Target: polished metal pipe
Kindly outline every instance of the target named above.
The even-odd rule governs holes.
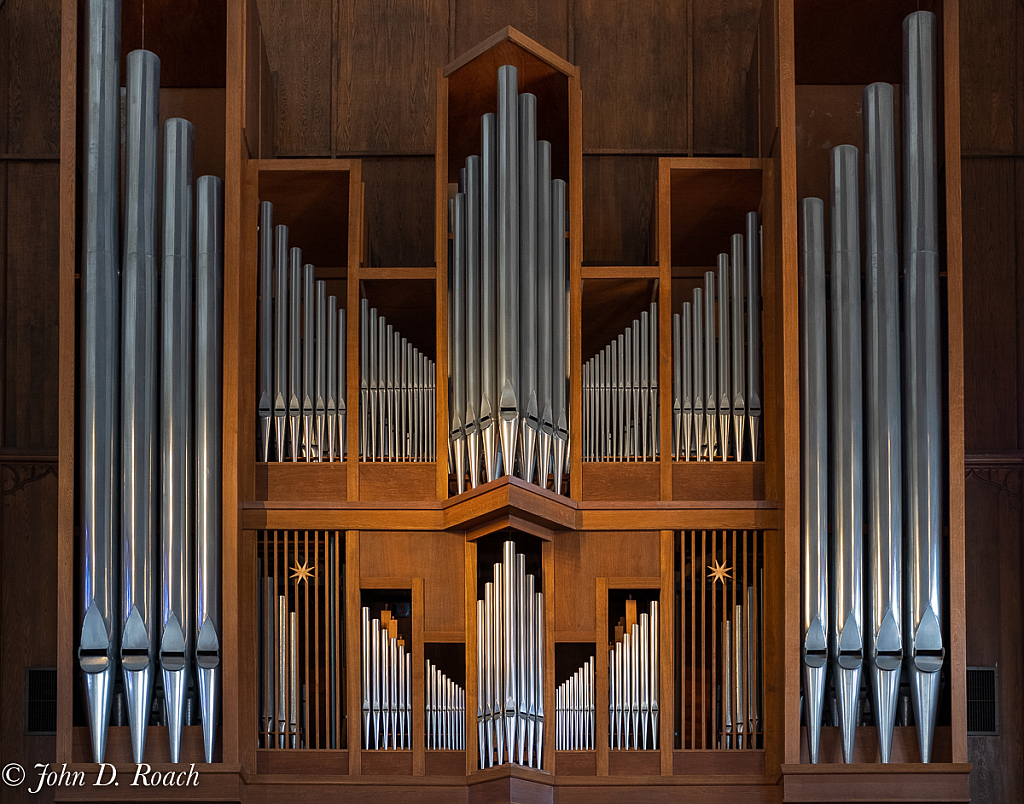
[[[546,141],[538,141],[536,145],[537,241],[537,344],[538,364],[537,383],[538,409],[540,416],[537,465],[539,486],[546,487],[551,461],[554,427],[552,395],[554,361],[552,352],[553,334],[552,240],[550,234],[550,222],[552,218],[551,143]]]
[[[706,447],[708,436],[706,429],[704,372],[705,366],[704,351],[704,311],[703,292],[701,288],[695,288],[693,292],[693,349],[692,353],[693,371],[693,398],[695,437],[695,453],[697,461],[702,461],[707,452]]]
[[[380,651],[381,729],[381,739],[380,748],[387,751],[392,735],[392,720],[393,704],[392,697],[393,687],[391,681],[393,666],[391,659],[391,646],[392,640],[387,625],[382,620],[381,624]]]
[[[518,674],[517,648],[519,644],[518,635],[518,619],[516,609],[516,597],[517,589],[515,567],[515,543],[507,540],[503,545],[502,572],[503,615],[504,679],[503,707],[505,731],[505,743],[509,762],[514,761],[516,741],[516,734]]]
[[[751,460],[757,462],[760,425],[762,411],[761,388],[761,288],[760,229],[756,212],[749,212],[746,217],[746,279],[747,313],[746,326],[748,342],[746,375],[747,379],[747,414],[752,447]]]
[[[733,674],[732,643],[732,622],[728,619],[724,619],[722,623],[721,636],[721,660],[722,676],[720,684],[721,692],[721,718],[723,735],[721,748],[730,749],[734,747],[733,734],[734,727],[732,714]]]
[[[520,419],[521,477],[529,483],[533,479],[536,457],[536,445],[540,427],[540,412],[538,408],[538,273],[537,256],[538,248],[537,187],[536,96],[530,93],[523,93],[518,96],[519,222],[519,295],[520,325],[519,329],[520,357],[518,398]]]
[[[260,312],[259,327],[259,393],[257,403],[257,413],[260,423],[260,441],[259,454],[264,462],[269,461],[270,450],[272,409],[273,339],[272,287],[273,257],[273,206],[270,202],[262,201],[259,208],[259,308]]]
[[[731,283],[732,291],[730,299],[731,349],[731,375],[732,415],[734,438],[734,457],[736,461],[742,461],[746,419],[746,391],[743,301],[744,287],[744,238],[742,234],[733,234],[731,241]]]
[[[515,656],[518,664],[515,692],[516,696],[516,742],[519,764],[525,764],[527,720],[528,708],[527,699],[530,683],[528,662],[524,661],[528,658],[529,629],[526,586],[525,555],[521,553],[515,553],[515,596],[513,601],[516,624]]]
[[[940,672],[945,656],[942,629],[942,549],[943,473],[941,329],[939,315],[939,243],[936,92],[935,14],[920,11],[910,14],[903,22],[904,202],[904,410],[908,412],[905,430],[906,545],[906,580],[904,584],[908,665],[922,762],[930,762],[939,691]]]
[[[694,432],[694,407],[696,399],[694,392],[694,348],[693,343],[696,330],[692,317],[693,306],[689,301],[682,304],[681,327],[681,371],[682,375],[681,402],[682,415],[681,420],[682,434],[680,445],[683,460],[690,461]],[[699,453],[699,443],[697,448]]]
[[[385,328],[380,343],[381,368],[382,382],[384,389],[382,420],[386,425],[382,432],[382,458],[391,461],[395,460],[395,385],[394,342],[396,330],[392,324],[388,323]]]
[[[746,633],[747,645],[746,649],[747,663],[747,736],[749,748],[757,748],[757,734],[760,729],[759,700],[759,691],[758,678],[760,669],[758,644],[759,628],[759,618],[755,615],[755,611],[760,609],[760,603],[755,610],[755,602],[754,585],[747,586],[746,598],[748,617],[748,627]]]
[[[652,601],[650,605],[649,627],[650,663],[650,691],[651,731],[652,738],[651,747],[654,751],[658,749],[659,725],[659,710],[660,689],[659,685],[660,673],[660,639],[659,626],[660,609],[658,601]]]
[[[496,134],[497,118],[494,113],[487,113],[481,117],[480,222],[480,349],[481,395],[479,406],[480,425],[486,480],[491,481],[498,477],[497,454],[497,409],[499,394],[497,360],[497,276],[496,272],[497,206],[497,193]]]
[[[262,595],[263,623],[262,667],[263,687],[263,714],[264,748],[276,747],[273,737],[276,730],[275,716],[276,697],[275,690],[277,646],[277,619],[278,599],[274,579],[269,575],[263,579]]]
[[[197,183],[195,293],[195,415],[196,505],[196,627],[198,632],[195,657],[206,763],[212,763],[220,691],[221,661],[220,616],[221,581],[222,388],[224,238],[224,183],[216,176],[201,176]]]
[[[742,750],[745,746],[746,712],[745,694],[746,690],[745,625],[745,614],[743,605],[737,603],[734,607],[732,656],[733,660],[733,690],[732,694],[733,712],[733,722],[735,738],[735,747]]]
[[[274,350],[272,398],[277,462],[284,461],[286,456],[286,424],[289,412],[287,401],[289,393],[289,296],[288,227],[279,224],[274,230],[274,285],[275,289],[274,308]]]
[[[425,659],[425,694],[426,748],[431,751],[437,748],[437,741],[436,737],[437,729],[435,694],[435,684],[433,668],[430,659]]]
[[[307,263],[303,267],[303,285],[302,370],[302,409],[303,457],[308,462],[313,461],[313,447],[316,383],[315,324],[316,326],[315,270],[313,265]]]
[[[524,705],[520,708],[525,709],[526,733],[526,763],[532,767],[536,765],[533,760],[535,754],[537,725],[536,714],[536,702],[537,682],[536,673],[537,651],[537,620],[534,608],[536,604],[535,593],[535,577],[529,573],[525,579],[525,598],[524,603],[525,615],[525,650],[521,655],[525,665]]]
[[[626,410],[626,402],[629,397],[626,391],[626,366],[627,354],[624,331],[617,338],[617,351],[615,385],[617,412],[616,431],[617,444],[615,454],[616,460],[623,460],[626,456],[626,431],[627,427]]]
[[[376,308],[368,308],[367,327],[368,345],[367,352],[368,376],[367,381],[368,393],[367,434],[368,438],[365,452],[363,457],[364,461],[376,461],[380,429],[379,415],[380,411],[379,364],[378,346],[379,342],[379,317]]]
[[[290,266],[289,271],[289,321],[288,342],[289,396],[288,415],[290,427],[291,456],[293,462],[298,461],[301,439],[299,430],[302,414],[302,398],[303,393],[302,378],[301,343],[301,298],[302,266],[301,249],[293,246],[289,251]]]
[[[327,460],[333,464],[338,438],[338,406],[337,402],[338,382],[338,369],[344,364],[344,356],[339,361],[338,348],[340,341],[337,318],[337,297],[332,295],[328,297],[326,307],[327,315],[325,327],[326,349],[326,377],[325,398],[326,431],[325,435]],[[324,451],[321,444],[321,458]]]
[[[625,748],[630,748],[634,737],[634,732],[632,726],[632,714],[634,698],[634,664],[633,635],[631,631],[623,633],[622,642],[622,665],[621,688],[623,701],[622,706],[623,735]]]
[[[492,767],[494,763],[495,740],[494,705],[495,700],[494,693],[495,654],[494,647],[494,583],[487,582],[484,589],[483,634],[483,683],[481,687],[483,698],[482,718],[483,717],[486,740],[485,750],[481,754],[481,767]]]
[[[563,473],[567,470],[569,430],[566,399],[568,338],[567,315],[568,300],[566,266],[566,183],[560,179],[554,179],[551,186],[552,190],[551,234],[552,242],[552,414],[555,427],[553,441],[553,489],[556,494],[562,494]]]
[[[191,460],[192,428],[192,254],[193,190],[192,167],[194,130],[190,122],[175,117],[165,123],[164,148],[163,252],[161,406],[162,442],[161,594],[162,598],[160,660],[163,673],[171,762],[178,762],[195,635],[194,563],[195,559],[195,514],[189,496],[195,467]]]
[[[718,299],[717,308],[717,383],[719,440],[722,460],[727,461],[730,438],[730,425],[732,417],[731,373],[730,369],[731,335],[730,314],[731,310],[729,280],[730,272],[729,255],[721,252],[718,256],[717,273]]]
[[[476,613],[476,666],[477,688],[477,715],[478,761],[481,770],[486,766],[485,708],[486,702],[484,660],[485,652],[485,625],[486,613],[484,600],[477,600]]]
[[[535,759],[534,768],[543,769],[544,708],[545,650],[545,626],[544,593],[537,590],[534,594],[533,614],[535,618],[534,631],[536,643],[535,653],[536,657],[534,676],[535,687],[533,704],[535,723]]]
[[[298,671],[298,632],[297,611],[290,611],[289,628],[289,725],[290,747],[294,749],[302,747],[298,729],[299,688]]]
[[[648,744],[647,739],[650,715],[650,688],[649,621],[647,613],[641,613],[638,629],[638,642],[637,646],[638,660],[638,683],[640,735],[638,745],[640,749],[646,749]]]
[[[382,672],[381,647],[383,639],[386,634],[382,634],[380,619],[374,618],[371,623],[370,659],[371,675],[371,706],[373,729],[372,749],[377,750],[381,748],[382,692]],[[367,748],[371,747],[368,739]]]
[[[832,243],[831,248],[831,373],[832,477],[834,566],[829,637],[843,742],[844,761],[851,762],[858,714],[860,677],[863,660],[863,442],[859,233],[857,173],[857,148],[845,145],[834,147],[830,153]]]
[[[704,275],[704,369],[705,399],[705,432],[707,443],[707,454],[709,462],[714,460],[718,440],[717,435],[718,424],[717,417],[717,396],[715,317],[715,272],[707,271]]]
[[[801,383],[802,407],[801,414],[802,490],[802,572],[803,606],[802,669],[809,756],[812,763],[818,762],[828,654],[826,636],[829,632],[829,594],[828,526],[829,520],[827,355],[824,205],[820,198],[805,198],[800,201],[799,234],[800,252]]]
[[[314,324],[315,338],[313,403],[315,432],[315,460],[322,463],[325,450],[327,379],[327,338],[326,281],[318,280],[315,284],[315,317]]]
[[[359,345],[360,349],[360,450],[364,460],[369,460],[371,432],[370,420],[372,416],[373,404],[370,392],[370,373],[371,369],[370,344],[372,337],[371,333],[369,301],[363,297],[360,301],[359,317],[360,331]]]
[[[82,669],[94,762],[103,762],[113,694],[118,628],[117,582],[119,572],[116,540],[119,506],[116,490],[120,475],[117,435],[118,429],[120,304],[118,266],[118,239],[120,83],[119,78],[121,1],[117,0],[88,0],[88,48],[86,82],[87,112],[84,129],[85,155],[83,211],[80,433],[82,600],[83,615],[78,658]]]
[[[289,667],[288,656],[289,634],[289,615],[287,605],[287,597],[279,594],[277,604],[277,637],[276,641],[277,679],[277,718],[276,729],[278,737],[278,747],[283,749],[287,746],[288,690]]]
[[[454,457],[454,473],[459,495],[465,491],[466,483],[465,438],[466,390],[466,237],[465,229],[466,211],[466,195],[460,192],[454,198],[452,223],[453,253],[449,300],[449,312],[451,324],[451,334],[449,348],[451,363],[449,368],[450,384],[450,399],[449,408],[450,436]]]
[[[520,315],[519,294],[520,233],[518,135],[518,71],[513,65],[505,65],[498,68],[497,157],[497,202],[496,206],[497,228],[498,327],[497,348],[500,435],[504,474],[513,475],[519,426]]]
[[[505,649],[505,598],[502,562],[493,564],[493,643],[494,671],[492,716],[494,725],[496,744],[496,763],[501,765],[504,761],[505,737],[504,714],[506,664]]]
[[[156,504],[157,327],[156,217],[159,77],[160,61],[155,54],[138,49],[128,55],[125,175],[125,220],[121,294],[121,495],[120,502],[122,591],[121,596],[121,663],[134,762],[142,762],[155,673],[156,633]]]
[[[649,411],[650,421],[648,426],[650,451],[651,460],[656,460],[660,454],[660,431],[659,374],[660,370],[659,343],[659,327],[658,302],[651,302],[648,313],[650,324],[649,338],[647,338],[649,375],[648,383],[650,400]]]
[[[466,285],[465,357],[466,389],[465,416],[466,450],[470,487],[475,488],[481,483],[481,438],[479,416],[482,386],[481,367],[481,332],[480,328],[481,312],[481,267],[480,263],[481,239],[480,158],[474,155],[466,159],[466,208],[465,212],[466,252]]]
[[[902,658],[902,577],[902,496],[899,296],[893,89],[891,84],[875,83],[864,88],[866,255],[867,454],[868,509],[867,594],[869,620],[865,635],[881,761],[890,761],[892,736],[898,704]]]
[[[364,606],[361,610],[361,691],[361,707],[363,722],[363,748],[367,750],[370,748],[371,722],[371,660],[372,652],[370,610]]]

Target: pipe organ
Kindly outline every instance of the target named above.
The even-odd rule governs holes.
[[[454,197],[449,199],[450,254],[449,259],[449,463],[459,493],[503,475],[515,476],[547,488],[550,476],[553,491],[560,494],[568,464],[567,354],[566,199],[565,181],[552,177],[551,143],[537,140],[537,96],[518,92],[519,77],[515,65],[499,67],[497,113],[487,112],[481,119],[480,155],[467,157]]]
[[[161,687],[172,762],[178,760],[182,728],[198,700],[207,762],[212,761],[219,706],[221,657],[220,590],[221,377],[224,234],[223,183],[215,176],[193,177],[194,128],[189,121],[173,117],[164,124],[162,211],[158,286],[157,179],[160,60],[153,52],[135,50],[127,57],[123,253],[118,255],[120,112],[119,69],[121,4],[116,0],[92,0],[85,11],[88,34],[86,149],[89,156],[84,167],[80,429],[82,596],[79,653],[94,762],[104,761],[113,700],[121,700],[130,726],[133,758],[142,763],[154,690]]]
[[[127,56],[123,177],[119,176],[117,0],[88,0],[88,116],[84,122],[78,405],[79,585],[69,606],[94,761],[147,760],[146,725],[167,726],[172,763],[204,757],[242,766],[256,784],[293,785],[282,776],[360,776],[458,799],[507,788],[601,802],[656,775],[666,788],[733,775],[758,794],[806,797],[834,763],[874,761],[874,743],[856,728],[876,726],[880,762],[963,766],[955,732],[962,678],[950,638],[963,628],[948,582],[958,566],[954,451],[945,452],[959,414],[946,396],[943,348],[958,300],[941,238],[938,132],[936,19],[924,11],[906,18],[901,102],[888,82],[863,87],[863,142],[790,158],[787,103],[758,105],[778,145],[752,141],[742,156],[629,157],[653,168],[650,241],[619,264],[583,251],[584,181],[618,186],[621,152],[586,142],[579,70],[512,30],[439,72],[436,154],[431,256],[411,248],[389,269],[363,216],[406,181],[382,181],[400,160],[303,157],[257,138],[246,117],[246,153],[232,155],[228,189],[214,176],[195,178],[200,127],[174,117],[159,131],[160,59],[145,50]],[[765,99],[793,93],[809,130],[813,103],[846,103],[850,82],[820,81],[790,93],[793,76],[764,64],[750,74]],[[790,48],[774,15],[756,40]],[[826,5],[781,2],[798,17],[827,15]],[[242,27],[260,44],[257,2]],[[922,779],[962,770],[914,769]]]
[[[823,201],[806,197],[800,204],[801,335],[803,395],[803,687],[811,762],[818,762],[820,732],[827,695],[826,665],[831,661],[835,720],[841,728],[844,761],[852,762],[856,727],[861,721],[862,674],[870,688],[882,762],[889,762],[903,683],[912,697],[921,761],[930,762],[945,648],[942,624],[942,494],[939,296],[935,87],[935,14],[919,10],[903,21],[903,291],[899,293],[900,251],[897,243],[894,90],[888,83],[866,85],[863,96],[865,246],[862,261],[857,147],[841,144],[831,150],[831,238],[826,244]],[[832,335],[831,383],[824,356],[826,326]],[[831,309],[826,313],[825,253],[829,254]],[[861,309],[861,269],[866,276],[864,330]]]
[[[750,460],[758,461],[761,416],[760,229],[756,211],[746,215],[745,233],[732,235],[730,253],[719,253],[716,271],[705,271],[703,287],[694,288],[692,302],[683,302],[680,312],[672,316],[672,385],[673,459],[686,461],[741,460],[748,454]]]

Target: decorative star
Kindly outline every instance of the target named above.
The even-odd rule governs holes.
[[[709,575],[712,579],[714,583],[721,582],[724,584],[727,579],[731,578],[731,568],[726,566],[715,559],[714,563],[710,566]]]
[[[296,585],[305,581],[306,582],[315,577],[316,566],[308,566],[308,560],[301,565],[296,562],[292,572],[291,577],[295,579]]]

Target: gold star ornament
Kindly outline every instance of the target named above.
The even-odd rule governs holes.
[[[296,585],[303,582],[307,582],[315,577],[316,566],[308,566],[308,560],[304,560],[303,564],[299,565],[297,562],[293,568],[291,576],[295,581]]]
[[[731,578],[731,568],[726,566],[715,559],[714,563],[710,566],[708,575],[713,581],[713,583],[721,582],[724,584],[727,579]]]

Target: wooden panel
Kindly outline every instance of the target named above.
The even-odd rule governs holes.
[[[30,776],[38,778],[32,764],[50,759],[41,750],[55,751],[55,738],[33,738],[25,735],[25,667],[53,667],[57,664],[56,621],[57,596],[56,465],[52,463],[0,463],[0,623],[0,708],[4,713],[4,728],[0,734],[0,750],[6,762],[19,762],[28,769]],[[20,804],[36,800],[25,788],[5,789],[4,801]]]
[[[717,255],[729,249],[731,234],[743,232],[746,213],[760,209],[762,205],[763,176],[760,162],[753,160],[714,160],[711,167],[702,168],[698,159],[691,163],[680,160],[687,167],[671,170],[671,193],[672,209],[671,232],[671,257],[673,266],[713,266],[717,264]],[[728,168],[715,167],[716,162]]]
[[[609,752],[609,776],[652,776],[660,774],[660,752],[648,750],[615,750]]]
[[[964,283],[965,399],[965,447],[973,451],[993,451],[1017,448],[1020,434],[1019,397],[1021,379],[1013,359],[1018,343],[1019,311],[1016,295],[1017,276],[1014,226],[1015,222],[1013,161],[1002,159],[971,159],[963,162],[964,274],[970,280]]]
[[[717,462],[709,463],[690,461],[677,461],[672,464],[672,500],[722,501],[727,500],[765,500],[765,462]]]
[[[0,12],[0,68],[0,112],[5,118],[0,125],[0,154],[6,153],[29,156],[57,156],[59,146],[60,0],[8,0]]]
[[[658,287],[656,279],[599,279],[586,281],[583,286],[581,334],[581,360],[588,360],[624,332],[641,313],[649,310],[650,303],[658,300]]]
[[[256,756],[257,761],[256,770],[258,774],[313,774],[328,776],[344,775],[348,773],[348,750],[338,750],[297,751],[273,749],[259,749]]]
[[[347,486],[347,465],[341,461],[319,463],[287,462],[256,463],[256,500],[280,500],[318,502],[334,502],[346,500]]]
[[[258,0],[269,65],[274,84],[275,112],[274,142],[278,156],[316,156],[329,154],[331,149],[331,135],[334,106],[332,79],[333,70],[332,53],[333,47],[331,26],[332,0]]]
[[[439,751],[426,751],[424,759],[425,775],[430,776],[463,776],[466,771],[466,751],[447,750]]]
[[[961,133],[963,153],[1013,153],[1015,134],[1015,106],[1021,102],[1017,94],[1019,77],[1016,70],[1021,30],[1017,23],[1020,4],[1011,0],[972,0],[960,4]]]
[[[434,478],[436,467],[434,462],[424,463],[361,463],[359,469],[359,500],[387,500],[426,501],[435,499]]]
[[[746,119],[746,75],[758,27],[761,0],[721,0],[713,3],[693,3],[693,151],[697,154],[739,154],[743,152],[748,128],[755,121]]]
[[[3,378],[4,447],[55,453],[57,446],[58,409],[58,284],[58,189],[59,167],[57,163],[11,162],[7,164],[7,190],[5,206],[8,211],[7,225],[3,359],[5,363]]]
[[[660,499],[660,465],[656,462],[621,463],[601,462],[584,462],[583,467],[583,500],[647,500],[651,501]]]
[[[896,726],[893,731],[891,760],[893,764],[911,763],[922,768],[916,728]],[[843,763],[841,734],[839,727],[823,726],[821,732],[821,740],[819,748],[819,767],[833,765],[842,767]],[[853,763],[879,763],[877,728],[873,726],[862,726],[857,728]],[[951,750],[951,732],[949,726],[938,726],[935,730],[932,759],[933,763],[949,763]],[[805,730],[801,729],[801,759],[804,764],[809,763]]]
[[[134,49],[145,48],[154,52],[161,58],[161,85],[165,87],[224,87],[226,72],[225,46],[226,38],[226,3],[203,0],[124,0],[122,7],[122,84],[124,73],[124,57]]]
[[[584,148],[588,152],[608,150],[685,152],[688,148],[686,94],[687,79],[686,38],[686,3],[643,0],[627,4],[609,0],[575,0],[575,28],[574,59],[579,68],[584,100],[583,116]]]
[[[561,776],[596,776],[596,753],[592,751],[560,751],[555,752],[555,773]]]
[[[423,577],[424,610],[423,627],[425,631],[452,631],[465,629],[464,540],[460,534],[437,533],[381,532],[362,532],[360,539],[360,557],[359,570],[361,578]]]
[[[590,156],[583,159],[584,252],[583,259],[586,264],[634,266],[654,264],[658,258],[649,248],[652,217],[655,213],[655,191],[657,175],[657,161],[655,157]]]
[[[333,148],[340,152],[388,151],[395,153],[430,153],[434,146],[436,70],[448,60],[448,3],[441,0],[396,0],[392,3],[381,3],[374,0],[357,0],[339,5],[337,26],[336,103]]]
[[[407,750],[369,751],[363,751],[361,758],[361,771],[364,775],[387,776],[412,776],[412,751]]]
[[[554,541],[555,585],[555,631],[596,633],[595,584],[598,577],[627,577],[646,578],[656,581],[660,578],[660,534],[655,531],[590,533],[565,532]]]
[[[434,265],[434,214],[433,201],[435,164],[431,157],[364,159],[362,163],[366,193],[365,197],[368,243],[368,262],[369,266],[417,267]]]
[[[487,0],[487,2],[456,2],[454,16],[454,48],[451,55],[456,58],[505,26],[511,26],[561,57],[572,62],[572,55],[568,50],[571,38],[569,30],[571,0],[557,0],[545,3],[534,0],[511,0],[510,2]]]
[[[1024,796],[1024,725],[1021,718],[1024,677],[1023,628],[1021,543],[1023,466],[1018,464],[969,467],[967,474],[966,622],[999,626],[969,628],[967,634],[967,664],[973,666],[998,666],[998,677],[1000,733],[998,737],[968,737],[969,760],[976,765],[972,775],[972,800],[984,804],[1021,800]]]

